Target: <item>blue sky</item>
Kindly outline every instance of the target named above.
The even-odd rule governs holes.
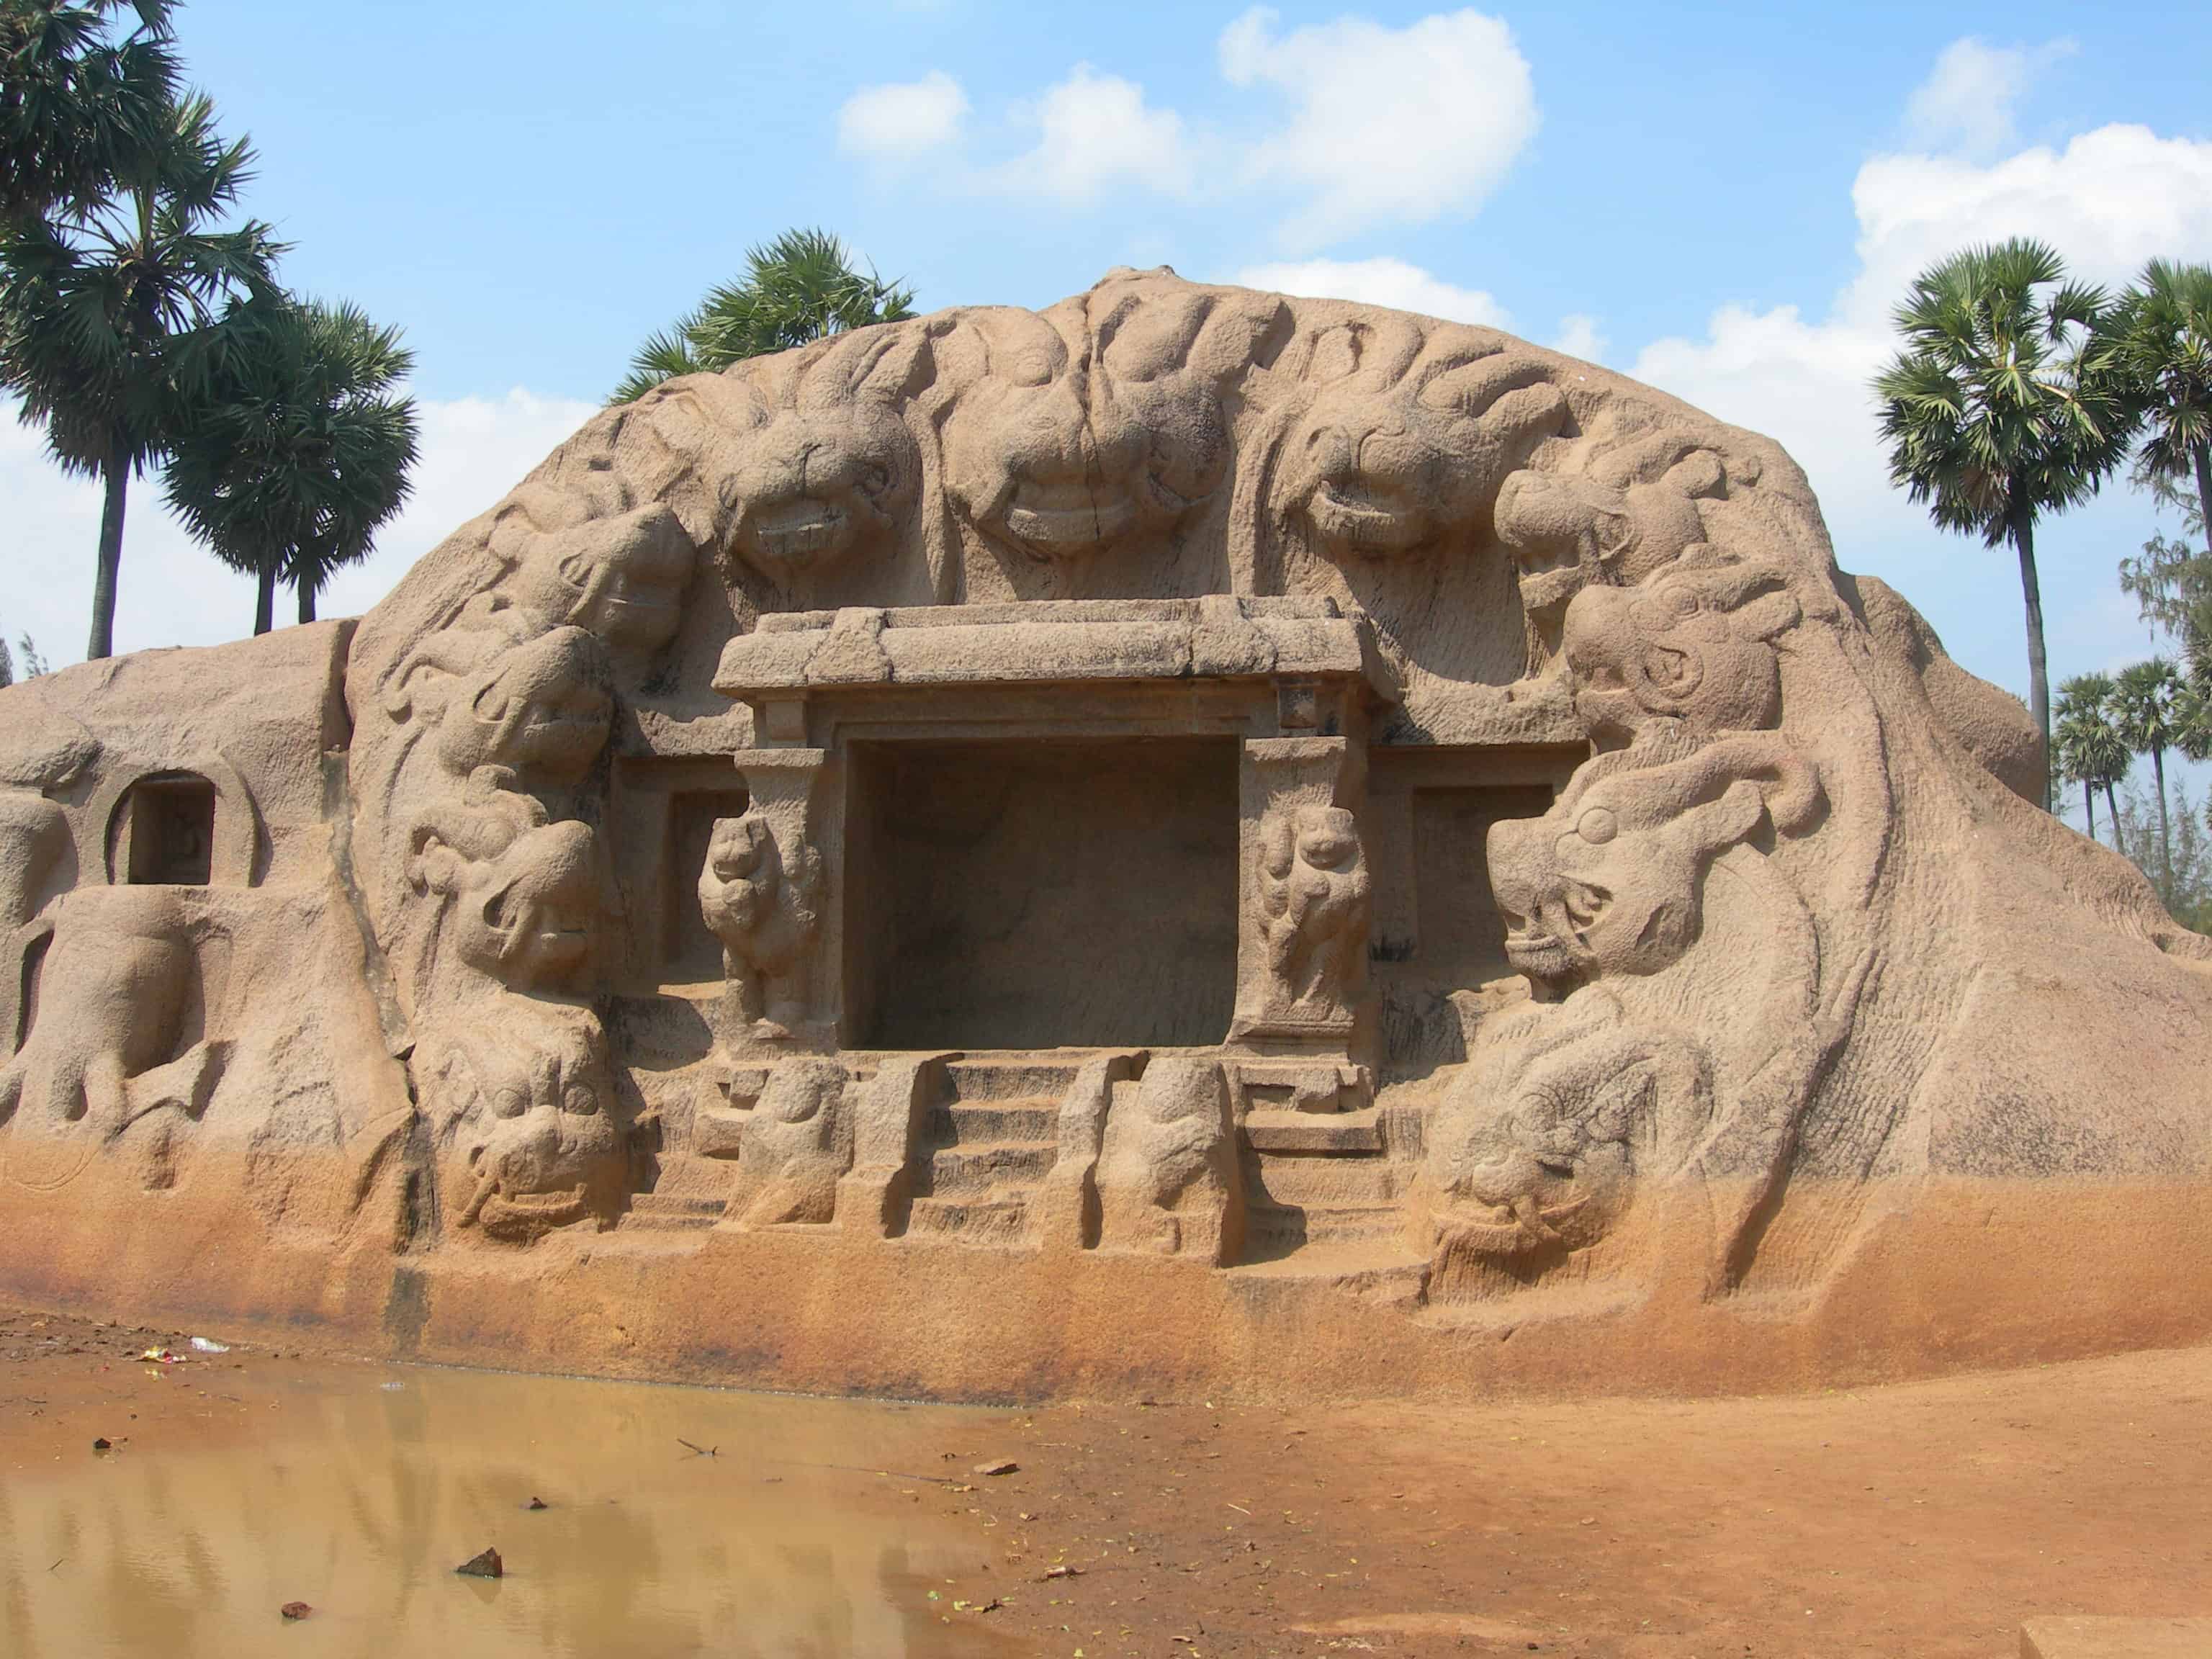
[[[2098,279],[2120,280],[2150,253],[2212,261],[2212,139],[2203,94],[2212,10],[2169,6],[1736,6],[1551,5],[1455,11],[1425,6],[895,3],[416,3],[331,6],[186,0],[179,21],[190,70],[262,154],[249,205],[294,242],[287,279],[402,325],[416,354],[428,442],[415,504],[330,608],[365,606],[445,532],[493,500],[605,394],[637,342],[734,269],[745,246],[793,223],[824,223],[919,290],[920,305],[1052,301],[1123,263],[1414,304],[1564,344],[1781,438],[1814,477],[1845,566],[1887,577],[1921,605],[1966,666],[2019,690],[2026,684],[2017,587],[2008,559],[1935,532],[1883,482],[1863,382],[1887,346],[1886,311],[1914,268],[1966,240],[2034,230]],[[44,467],[29,433],[1,434],[0,625],[73,660],[85,629],[96,500]],[[2055,673],[2126,660],[2148,645],[2112,569],[2156,525],[2146,502],[2122,485],[2042,536]],[[232,637],[251,619],[251,592],[186,544],[145,486],[135,504],[118,633],[125,648]]]

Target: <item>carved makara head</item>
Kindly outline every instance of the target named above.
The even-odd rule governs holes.
[[[471,798],[417,826],[408,873],[416,890],[449,901],[453,945],[462,962],[514,990],[554,988],[568,981],[590,955],[598,904],[596,840],[590,827],[574,819],[547,823],[541,805],[496,787],[496,769],[484,768],[472,779]]]
[[[672,638],[681,620],[681,600],[695,571],[696,548],[672,510],[657,504],[532,536],[514,578],[514,604],[533,617],[535,632],[568,623],[588,629],[617,653],[648,654]]]
[[[1629,1206],[1637,1178],[1675,1161],[1711,1113],[1710,1081],[1696,1049],[1679,1036],[1631,1025],[1609,993],[1590,987],[1567,999],[1494,1024],[1440,1106],[1431,1138],[1430,1176],[1443,1201],[1445,1248],[1494,1256],[1589,1245],[1610,1231]]]
[[[1304,376],[1315,389],[1311,405],[1285,438],[1274,500],[1283,518],[1302,518],[1334,556],[1385,557],[1430,550],[1451,538],[1488,537],[1498,488],[1542,440],[1560,431],[1568,410],[1545,360],[1515,349],[1492,336],[1444,325],[1424,340],[1410,319],[1335,325],[1312,340]]]
[[[1692,737],[1771,728],[1782,717],[1780,662],[1775,641],[1800,621],[1801,609],[1772,568],[1727,562],[1698,549],[1679,563],[1635,588],[1590,587],[1577,594],[1567,609],[1561,641],[1583,726],[1601,749],[1620,747],[1656,725],[1671,724]]]
[[[1719,457],[1681,434],[1662,433],[1601,458],[1583,475],[1520,471],[1505,478],[1497,497],[1496,522],[1498,539],[1513,553],[1523,611],[1552,644],[1569,602],[1583,589],[1606,584],[1632,586],[1674,561],[1705,536],[1698,501],[1723,493],[1726,476]]]
[[[927,385],[934,371],[931,339],[919,324],[854,330],[798,355],[760,423],[742,442],[729,484],[731,550],[773,580],[781,581],[830,567],[855,552],[881,553],[895,546],[901,523],[915,505],[922,472],[920,449],[900,415],[900,404]]]
[[[609,1110],[613,1088],[601,1028],[589,1012],[517,997],[441,1031],[426,1043],[417,1064],[435,1133],[450,1148],[447,1181],[456,1224],[521,1243],[590,1215],[619,1177],[620,1145]]]
[[[1705,868],[1718,853],[1744,839],[1770,814],[1778,828],[1793,833],[1811,823],[1823,799],[1814,769],[1772,733],[1723,739],[1670,763],[1624,769],[1615,756],[1589,763],[1554,806],[1540,818],[1498,822],[1488,831],[1487,848],[1492,887],[1507,927],[1508,958],[1538,988],[1555,995],[1601,975],[1654,974],[1678,959],[1698,936]]]
[[[556,783],[571,783],[586,769],[605,743],[612,708],[606,653],[595,636],[580,628],[565,625],[515,647],[462,680],[447,700],[439,733],[440,756],[452,772],[465,777],[489,763]]]

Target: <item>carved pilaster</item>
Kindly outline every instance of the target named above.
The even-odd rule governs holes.
[[[1367,1000],[1366,963],[1372,893],[1358,816],[1364,803],[1364,752],[1353,738],[1302,736],[1247,740],[1243,747],[1241,851],[1243,873],[1237,1010],[1231,1037],[1274,1050],[1351,1052]]]
[[[835,833],[836,771],[826,750],[786,748],[740,750],[732,757],[750,798],[743,816],[717,820],[698,884],[702,914],[723,945],[726,985],[721,1039],[732,1052],[787,1051],[834,1047],[837,1017],[838,951],[834,902],[842,873],[842,839]]]

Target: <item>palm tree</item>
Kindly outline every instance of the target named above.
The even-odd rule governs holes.
[[[2154,658],[2124,669],[2116,678],[2109,705],[2116,731],[2134,753],[2148,753],[2152,759],[2159,811],[2161,858],[2161,894],[2171,902],[2172,871],[2170,826],[2162,762],[2167,748],[2177,746],[2180,722],[2177,702],[2186,686],[2175,665],[2165,658]]]
[[[2174,700],[2176,731],[2174,744],[2193,761],[2212,760],[2212,635],[2192,632],[2186,644],[2185,665]]]
[[[823,229],[788,229],[770,243],[748,250],[745,272],[738,281],[714,289],[696,310],[665,332],[648,337],[609,403],[631,402],[667,379],[686,374],[716,371],[748,357],[776,352],[843,331],[912,316],[913,291],[879,278],[872,267],[863,275],[841,240]]]
[[[2010,542],[2017,555],[2026,615],[2032,709],[2049,753],[2051,722],[2042,610],[2033,547],[2034,527],[2041,514],[2077,504],[2094,494],[2124,453],[2135,426],[2112,343],[2102,331],[2106,307],[2101,289],[2068,281],[2057,254],[2041,243],[2015,240],[1960,252],[1921,274],[1893,315],[1905,346],[1873,384],[1881,403],[1881,431],[1890,445],[1891,477],[1917,501],[1927,501],[1938,527],[1979,534],[1990,548]]]
[[[130,156],[158,126],[160,112],[173,96],[178,70],[169,24],[172,0],[0,0],[0,222],[15,223],[46,214],[58,205],[94,201],[115,185]],[[112,19],[127,9],[138,25],[118,39],[112,34]]]
[[[248,179],[251,152],[245,140],[225,143],[216,131],[211,102],[197,94],[167,104],[149,143],[118,168],[118,196],[64,216],[46,215],[13,228],[0,244],[0,384],[21,395],[22,420],[45,425],[49,451],[67,471],[99,477],[106,487],[88,657],[110,655],[128,483],[170,447],[182,390],[206,373],[215,358],[205,340],[228,300],[273,291],[270,267],[282,249],[268,226],[255,220],[228,232],[209,228]]]
[[[2144,432],[2138,459],[2137,477],[2194,485],[2199,530],[2212,530],[2212,268],[2154,259],[2115,307],[2110,325],[2118,365],[2143,416]]]
[[[297,590],[301,622],[314,619],[316,594],[335,569],[368,556],[376,529],[398,511],[410,491],[406,473],[416,453],[417,428],[412,400],[392,394],[413,368],[396,329],[375,327],[358,307],[275,299],[236,303],[224,322],[208,386],[193,402],[173,447],[166,471],[167,501],[182,521],[227,564],[257,576],[256,635],[270,629],[276,581],[287,579]]]
[[[2092,672],[2075,676],[2061,684],[2056,716],[2054,760],[2062,776],[2083,787],[2086,819],[2092,840],[2096,838],[2094,790],[2100,787],[2106,793],[2116,849],[2120,848],[2120,824],[2113,787],[2130,768],[2130,750],[2113,723],[2109,708],[2115,687],[2110,676]]]

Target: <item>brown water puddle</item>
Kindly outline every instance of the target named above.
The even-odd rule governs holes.
[[[384,1656],[962,1655],[1022,1650],[972,1611],[994,1555],[979,1527],[945,1516],[936,1485],[876,1472],[913,1451],[938,1417],[959,1444],[994,1414],[404,1367],[251,1364],[205,1358],[157,1372],[110,1351],[93,1376],[112,1391],[115,1449],[94,1453],[88,1436],[25,1433],[42,1396],[11,1399],[0,1499],[0,1651],[17,1659],[97,1659],[101,1655]],[[455,1566],[489,1545],[502,1555],[507,1576],[496,1583],[455,1576]],[[289,1623],[278,1609],[301,1601],[313,1613]],[[87,1406],[81,1396],[64,1414],[77,1431]]]

